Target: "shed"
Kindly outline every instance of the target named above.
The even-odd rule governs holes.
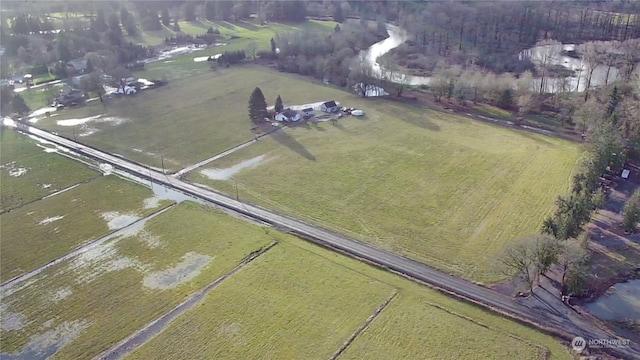
[[[623,169],[621,176],[623,179],[627,179],[628,178],[630,174],[630,170],[626,169]]]
[[[325,102],[320,105],[320,109],[325,112],[332,113],[338,112],[339,110],[337,103],[334,101],[329,101]]]
[[[301,110],[303,116],[307,117],[311,117],[315,115],[315,112],[313,108],[312,107],[308,107]]]

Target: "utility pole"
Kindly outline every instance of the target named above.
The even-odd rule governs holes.
[[[236,193],[236,200],[239,201],[239,195],[238,188],[237,179],[234,179],[235,183]]]
[[[76,135],[76,128],[74,125],[73,130],[74,141],[77,142]]]
[[[164,162],[164,157],[165,156],[161,155],[161,159],[162,167],[163,174],[167,174],[165,173]]]

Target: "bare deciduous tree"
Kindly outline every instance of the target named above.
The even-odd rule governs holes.
[[[540,82],[539,93],[543,93],[545,89],[546,85],[546,78],[551,67],[555,62],[557,62],[562,50],[562,45],[559,41],[553,40],[542,40],[535,45],[543,48],[540,52],[540,56],[537,60],[537,66],[539,70],[540,74]]]
[[[591,86],[592,77],[595,70],[601,61],[602,56],[599,51],[603,46],[595,42],[588,42],[579,45],[576,50],[581,56],[587,68],[586,71],[586,81],[584,101],[586,102],[588,98],[589,90]]]

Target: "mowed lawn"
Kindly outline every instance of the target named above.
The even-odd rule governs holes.
[[[73,185],[94,178],[100,174],[72,160],[55,153],[47,153],[31,139],[10,129],[3,128],[0,132],[0,212],[10,209],[51,194]]]
[[[222,69],[216,72],[208,72],[200,76],[171,82],[165,87],[143,92],[134,97],[115,99],[104,109],[99,102],[75,109],[60,111],[57,116],[40,120],[38,125],[71,138],[75,136],[80,141],[143,163],[160,168],[163,160],[166,169],[174,171],[210,157],[254,138],[255,134],[250,130],[253,126],[248,117],[248,98],[256,86],[261,88],[271,105],[280,93],[287,103],[294,105],[334,98],[338,95],[347,94],[332,88],[310,83],[292,75],[285,75],[250,65],[236,68]],[[65,119],[83,118],[104,113],[104,118],[73,126],[58,126],[58,122]],[[97,131],[87,136],[83,135],[90,133],[92,128]]]
[[[219,189],[235,197],[237,184],[240,199],[256,203],[343,233],[458,275],[480,282],[493,282],[501,277],[494,268],[495,258],[506,243],[537,232],[545,215],[553,211],[555,198],[567,191],[581,150],[576,144],[545,136],[495,126],[449,114],[412,107],[384,100],[362,100],[336,94],[336,100],[366,110],[363,118],[345,117],[335,125],[330,122],[301,126],[276,133],[248,147],[190,173],[187,179]],[[228,178],[210,177],[201,172],[225,168]],[[251,165],[241,162],[253,159]]]
[[[281,243],[213,290],[202,303],[177,319],[164,331],[130,355],[127,359],[329,359],[348,338],[390,295],[397,294],[389,305],[347,349],[340,358],[381,359],[469,358],[482,359],[538,359],[540,354],[549,355],[543,358],[571,359],[567,349],[553,338],[466,303],[460,302],[393,274],[375,269],[357,261],[291,237],[283,237]]]
[[[216,210],[192,203],[182,203],[149,220],[136,232],[106,242],[94,249],[50,268],[32,279],[3,290],[1,313],[3,321],[0,343],[3,355],[21,353],[21,358],[41,358],[33,355],[37,352],[51,354],[57,359],[90,359],[105,351],[153,320],[174,308],[189,295],[205,286],[237,266],[248,254],[273,242],[276,238],[259,227]]]
[[[26,205],[15,210],[0,215],[0,281],[3,282],[16,276],[35,269],[69,252],[85,243],[99,238],[137,219],[148,215],[169,204],[169,201],[153,201],[145,203],[145,199],[153,199],[154,195],[149,189],[114,176],[104,176],[51,197]]]

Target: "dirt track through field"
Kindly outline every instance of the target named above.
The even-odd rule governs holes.
[[[274,242],[269,245],[251,253],[238,265],[230,271],[205,287],[190,296],[175,308],[145,326],[112,348],[94,359],[105,360],[121,359],[160,333],[168,327],[172,321],[193,307],[201,301],[214,289],[224,281],[248,265],[256,259],[278,244],[278,242]]]
[[[204,160],[193,165],[187,167],[179,171],[171,176],[178,178],[189,172],[221,158],[231,154],[244,148],[256,142],[261,138],[281,129],[283,127],[277,127],[277,128],[255,137],[254,139],[234,147],[212,157]]]
[[[386,299],[384,303],[374,311],[374,312],[345,342],[331,357],[330,360],[337,360],[340,356],[355,339],[371,324],[390,303],[396,297],[398,293],[394,292],[390,297]]]

